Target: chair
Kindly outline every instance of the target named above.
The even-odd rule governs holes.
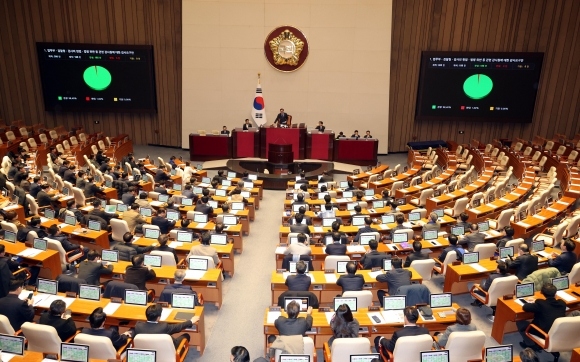
[[[98,148],[101,150],[105,151],[107,148],[104,143],[103,140],[100,140],[96,143],[98,144]]]
[[[434,190],[429,188],[422,191],[419,198],[412,199],[411,198],[410,203],[415,205],[419,207],[424,207],[426,204],[427,199],[431,198],[433,196]]]
[[[453,208],[445,208],[444,211],[445,214],[455,218],[459,216],[462,212],[464,212],[467,207],[469,200],[467,197],[462,197],[464,198],[457,199],[455,203]]]
[[[220,134],[218,130],[212,130],[212,135],[219,135]]]
[[[575,284],[576,283],[580,282],[580,263],[575,263],[571,271],[568,275],[569,281],[569,285],[571,286]]]
[[[87,345],[89,346],[89,358],[94,359],[104,360],[113,359],[122,359],[121,355],[122,356],[126,348],[130,345],[132,340],[128,339],[127,345],[121,347],[118,352],[114,347],[110,338],[102,336],[96,336],[88,334],[80,333],[75,336],[75,343]]]
[[[114,199],[109,199],[109,204],[114,205],[119,205],[121,204],[122,206],[123,202],[120,200]]]
[[[29,149],[34,150],[35,150],[39,147],[38,146],[35,139],[34,138],[30,138],[27,140],[29,147]]]
[[[166,251],[152,250],[149,255],[158,255],[162,257],[162,266],[176,266],[176,264],[174,256],[172,252]]]
[[[78,208],[85,206],[86,204],[86,198],[83,191],[79,188],[76,187],[72,187],[72,190],[74,195],[74,199],[76,203]]]
[[[400,286],[396,291],[394,295],[403,295],[407,296],[406,301],[406,306],[413,306],[424,303],[429,304],[430,302],[430,291],[428,287],[424,284],[412,284]]]
[[[60,354],[60,344],[63,342],[69,342],[73,340],[75,336],[71,337],[65,341],[61,341],[54,327],[46,325],[25,322],[22,326],[22,331],[28,342],[28,351],[34,352],[53,353]]]
[[[525,242],[523,238],[517,238],[507,242],[504,247],[508,247],[513,246],[515,251],[517,251],[518,250],[520,245],[524,244],[524,242]]]
[[[468,331],[464,332],[452,332],[449,337],[445,347],[449,351],[450,362],[475,360],[481,360],[483,348],[485,343],[486,337],[485,333],[482,331]]]
[[[533,166],[531,167],[535,170],[533,171],[539,172],[543,171],[545,163],[546,163],[547,159],[547,157],[546,156],[542,156],[542,157],[537,165],[538,166]]]
[[[523,146],[524,145],[520,142],[518,142],[514,145],[513,150],[513,151],[518,152],[520,152]]]
[[[412,261],[410,267],[414,268],[417,272],[421,276],[423,280],[431,280],[432,276],[432,272],[435,265],[435,260],[433,259],[429,259],[425,260],[416,260]]]
[[[70,142],[73,148],[74,147],[78,146],[78,141],[76,137],[77,136],[73,136],[69,138]]]
[[[9,181],[7,181],[6,184],[6,188],[8,191],[7,197],[12,197],[12,196],[14,193],[15,187],[13,183]]]
[[[397,181],[393,183],[391,188],[389,192],[389,196],[394,198],[395,196],[396,190],[403,188],[404,182],[402,181]]]
[[[555,230],[553,235],[546,234],[540,233],[535,235],[533,238],[534,241],[544,241],[544,245],[551,246],[560,245],[564,236],[564,234],[568,226],[569,222],[570,221],[564,220],[557,226]]]
[[[80,290],[80,284],[87,284],[85,279],[76,278],[75,276],[71,275],[64,274],[60,274],[56,279],[58,282],[58,292],[62,293],[71,292],[78,294]]]
[[[58,138],[58,133],[54,130],[50,130],[49,133],[50,138],[53,140],[57,140]]]
[[[30,152],[30,151],[26,142],[20,142],[20,147],[24,149],[26,153]]]
[[[432,349],[433,339],[429,334],[422,335],[401,337],[397,339],[393,352],[388,351],[388,357],[390,362],[421,362],[420,351],[427,351]],[[386,356],[383,356],[383,360],[386,361]],[[382,353],[382,348],[380,352]]]
[[[126,221],[117,219],[113,217],[110,221],[112,232],[111,238],[115,241],[123,242],[123,235],[128,232],[131,232]]]
[[[38,205],[36,201],[32,195],[28,194],[26,194],[26,201],[28,204],[30,215],[39,215],[39,210],[43,210],[47,208],[50,208],[50,206],[45,206],[41,208]]]
[[[2,229],[2,230],[9,231],[16,233],[18,232],[16,225],[10,222],[2,221],[0,221],[0,225]]]
[[[544,147],[545,150],[548,151],[552,150],[552,149],[554,146],[554,142],[552,141],[548,141]]]
[[[474,284],[470,291],[471,295],[482,303],[491,308],[495,315],[495,308],[497,304],[497,300],[505,295],[514,293],[515,287],[518,281],[518,279],[515,275],[511,275],[506,277],[497,278],[493,280],[487,292],[482,289],[479,284]],[[483,297],[479,294],[475,292],[476,289],[486,297]]]
[[[66,252],[59,241],[47,237],[43,239],[47,240],[47,249],[54,250],[59,252],[61,267],[63,272],[67,270],[69,264],[81,258],[84,254],[83,249],[78,249]]]
[[[104,292],[103,297],[108,298],[115,297],[124,299],[125,290],[130,289],[134,289],[138,290],[139,289],[136,285],[122,282],[123,281],[111,280],[107,285]]]
[[[419,184],[421,180],[421,177],[420,176],[416,176],[411,179],[410,186],[415,186]]]
[[[437,167],[438,155],[434,155],[436,156],[430,161],[427,161],[427,162],[423,164],[422,168],[426,169],[430,169],[431,170],[436,167]]]
[[[324,343],[324,358],[325,362],[350,362],[350,356],[354,354],[361,354],[370,353],[370,342],[368,338],[364,337],[357,338],[341,338],[335,339],[332,345],[332,352],[327,343]]]
[[[2,314],[0,314],[0,334],[11,335],[17,335],[17,334],[10,323],[10,322],[6,316]]]
[[[349,256],[343,255],[328,255],[330,256],[326,256],[326,257],[323,264],[322,265],[322,270],[328,269],[332,269],[337,270],[337,262],[340,261],[349,261],[351,260]]]
[[[316,362],[316,348],[315,348],[313,339],[310,337],[303,337],[304,349],[303,353],[301,354],[309,355],[310,357],[310,361],[312,362]],[[276,348],[275,353],[274,361],[279,361],[280,355],[282,354],[282,350]]]
[[[19,127],[20,136],[23,138],[25,138],[29,136],[29,133],[26,127],[21,127],[20,129]]]
[[[494,256],[496,249],[496,245],[493,243],[485,243],[481,244],[475,245],[474,252],[479,252],[479,256],[480,260],[483,260],[488,259],[493,256]]]
[[[95,156],[98,152],[98,147],[97,149],[96,145],[92,145],[91,148],[91,150]]]
[[[197,131],[200,136],[206,136],[206,131],[204,130],[199,130]]]
[[[529,207],[529,202],[527,201],[520,204],[514,209],[514,213],[512,217],[511,216],[510,221],[514,221],[516,217],[519,217],[521,212],[524,211],[528,212],[527,211],[528,205]]]
[[[282,269],[289,270],[289,263],[294,260],[294,256],[289,254],[290,255],[285,255],[282,261]],[[300,260],[301,260],[307,263],[308,263],[308,270],[314,270],[314,268],[312,262],[312,257],[309,255],[300,255],[299,261]]]
[[[475,202],[479,200],[480,204],[485,204],[484,195],[482,192],[478,192],[473,195],[469,204],[470,209],[471,208],[475,208]]]
[[[561,317],[556,319],[547,333],[535,325],[534,324],[530,324],[525,331],[526,335],[547,352],[551,353],[555,357],[554,361],[559,361],[560,352],[569,351],[580,347],[580,339],[577,334],[580,329],[580,317]],[[541,334],[541,337],[530,333],[531,329]]]
[[[489,155],[492,149],[493,149],[493,145],[491,144],[487,144],[484,150],[484,154],[487,155]]]
[[[470,168],[470,165],[473,158],[473,155],[470,154],[467,158],[465,162],[465,163],[460,164],[458,167],[459,170],[466,170]]]
[[[342,295],[342,297],[356,297],[357,299],[357,304],[358,308],[366,308],[373,305],[373,296],[372,292],[367,290],[362,290],[364,291],[345,291]]]
[[[87,142],[86,135],[83,133],[79,133],[81,134],[78,134],[80,142],[84,142],[83,143]]]
[[[578,152],[576,150],[572,150],[574,151],[571,151],[567,158],[567,162],[569,163],[573,163],[576,159],[577,155],[578,157]]]
[[[64,140],[62,143],[62,145],[66,153],[70,153],[71,149],[71,148],[70,144],[68,140]]]
[[[576,236],[577,235],[580,224],[580,214],[576,216],[572,217],[569,223],[563,236],[568,238]]]
[[[378,175],[375,174],[370,176],[368,182],[364,182],[360,184],[360,187],[366,189],[367,189],[369,184],[377,181]]]
[[[168,356],[174,356],[176,362],[184,361],[189,349],[189,345],[186,339],[183,339],[179,346],[175,348],[172,337],[166,334],[140,334],[134,337],[133,343],[135,348],[150,349],[155,350],[158,356],[163,356],[162,361],[170,361],[174,359]]]
[[[15,141],[16,139],[16,137],[13,131],[7,131],[5,134],[6,137],[8,141]]]

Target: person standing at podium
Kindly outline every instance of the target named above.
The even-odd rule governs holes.
[[[322,121],[320,121],[319,120],[318,125],[315,129],[319,132],[324,132],[325,128],[325,126],[324,126]]]
[[[278,127],[287,128],[288,128],[288,114],[284,112],[284,109],[282,108],[281,107],[280,112],[277,116],[274,122],[278,124]]]
[[[231,131],[227,130],[227,126],[223,126],[221,133],[223,136],[223,134],[228,135],[231,133],[229,132]]]
[[[249,130],[251,127],[252,129],[252,125],[249,121],[249,119],[245,119],[245,122],[243,126],[243,130]]]

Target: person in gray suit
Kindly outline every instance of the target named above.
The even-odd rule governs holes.
[[[469,216],[466,212],[462,212],[459,216],[459,217],[461,221],[456,224],[455,226],[461,226],[463,227],[465,232],[467,232],[468,231],[470,227],[470,223],[468,222]]]
[[[432,212],[429,216],[429,221],[425,224],[423,226],[423,231],[431,230],[435,230],[439,232],[441,227],[439,223],[438,222],[438,217],[436,213]]]
[[[290,244],[286,250],[285,249],[284,255],[310,255],[312,251],[309,245],[306,241],[307,241],[307,236],[303,233],[301,233],[297,235],[298,243],[292,244]]]
[[[293,301],[286,306],[286,310],[288,317],[281,316],[277,318],[274,324],[280,335],[288,336],[293,335],[300,335],[305,336],[305,333],[311,329],[313,321],[312,315],[312,307],[308,307],[306,314],[306,318],[298,317],[301,310],[300,306],[297,302]]]
[[[285,284],[288,288],[289,291],[308,291],[311,284],[311,280],[310,276],[305,274],[306,273],[307,265],[304,261],[301,260],[296,263],[296,275],[289,275],[286,280]]]
[[[470,233],[462,237],[459,242],[459,245],[467,244],[468,251],[472,253],[476,245],[481,244],[485,242],[485,234],[479,232],[479,228],[477,223],[472,223],[470,227]]]
[[[376,278],[377,281],[383,283],[387,283],[389,288],[387,292],[383,290],[378,290],[377,294],[381,307],[383,302],[383,297],[389,293],[394,294],[398,290],[400,286],[409,285],[411,284],[411,279],[412,273],[407,269],[402,268],[403,264],[403,260],[398,257],[392,258],[391,266],[391,270],[386,272],[385,274],[379,274]]]
[[[462,332],[475,331],[477,330],[476,326],[471,324],[471,314],[469,310],[463,307],[457,309],[456,314],[456,324],[448,326],[443,334],[435,333],[435,336],[438,336],[438,343],[441,347],[445,347],[449,337],[452,332]]]
[[[304,215],[299,213],[297,214],[296,214],[294,218],[295,220],[295,224],[291,225],[290,228],[290,232],[293,233],[302,233],[310,235],[310,230],[308,226],[306,220],[303,225],[302,223],[304,219]]]
[[[134,336],[141,334],[166,334],[171,335],[193,326],[200,319],[199,316],[195,316],[188,320],[178,324],[170,324],[166,322],[160,322],[160,318],[162,313],[162,308],[160,304],[153,304],[146,308],[146,316],[147,320],[146,322],[140,321],[135,324]],[[176,338],[172,337],[175,347],[178,347],[183,339],[187,340],[189,342],[190,338],[189,334],[185,333]]]

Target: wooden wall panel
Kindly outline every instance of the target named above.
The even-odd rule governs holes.
[[[63,125],[68,128],[74,125],[83,125],[88,132],[102,131],[109,135],[128,133],[136,144],[150,143],[181,147],[181,0],[7,0],[0,2],[0,116],[6,123],[22,118],[27,124],[45,123],[49,127]],[[103,43],[120,44],[142,44],[153,45],[154,55],[158,113],[153,114],[65,112],[61,113],[45,112],[44,107],[35,44],[39,42]]]
[[[532,139],[535,134],[551,138],[554,133],[562,133],[571,137],[580,131],[580,0],[393,0],[392,66],[390,100],[389,148],[391,152],[404,151],[407,142],[415,140],[452,139],[465,144],[475,137],[482,142],[489,142],[495,138],[515,138]],[[414,120],[415,108],[419,76],[421,51],[500,51],[545,52],[545,57],[533,122],[528,124],[495,122],[491,123],[448,122],[439,121],[419,122]],[[466,131],[463,135],[457,134],[460,130]]]

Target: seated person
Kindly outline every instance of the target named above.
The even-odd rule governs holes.
[[[361,291],[363,287],[364,281],[364,277],[360,274],[356,274],[357,269],[356,262],[351,261],[346,264],[346,268],[347,274],[341,275],[337,280],[336,284],[342,288],[342,294],[346,291]]]
[[[367,217],[364,218],[365,226],[359,229],[356,235],[353,240],[358,243],[360,239],[360,235],[363,233],[375,232],[379,231],[375,228],[371,227],[371,226],[373,222],[371,218],[367,216]]]
[[[300,175],[300,179],[296,181],[296,184],[305,184],[309,185],[309,181],[305,179],[305,174],[304,172],[300,172],[299,177]]]
[[[296,263],[296,275],[289,275],[286,280],[285,284],[288,288],[289,291],[308,291],[311,284],[311,280],[310,276],[305,274],[307,267],[307,263],[301,260]]]
[[[146,282],[155,278],[156,274],[154,270],[152,270],[151,266],[144,266],[144,258],[143,254],[139,254],[132,257],[132,265],[127,267],[125,271],[124,283],[134,284],[141,290],[147,290],[146,286]]]
[[[166,209],[162,207],[160,207],[157,211],[156,216],[152,217],[151,222],[152,225],[158,226],[160,230],[160,234],[169,234],[170,229],[175,225],[176,221],[167,219],[166,217],[167,213]]]
[[[429,215],[429,220],[427,223],[423,224],[422,229],[423,231],[430,230],[435,230],[439,232],[441,227],[438,221],[438,217],[436,213],[432,212]]]
[[[538,256],[534,255],[529,252],[529,248],[525,243],[519,244],[518,256],[514,259],[510,258],[505,261],[509,269],[515,269],[515,274],[519,280],[523,280],[530,274],[538,269]]]
[[[28,220],[28,225],[18,230],[17,236],[17,240],[21,242],[26,242],[29,231],[33,231],[37,234],[38,238],[44,238],[48,235],[44,229],[40,227],[41,222],[41,218],[38,216],[32,216],[29,222]]]
[[[108,213],[104,211],[101,205],[101,201],[99,200],[94,200],[92,204],[93,208],[94,209],[89,212],[89,215],[94,215],[99,217],[103,219],[107,224],[108,225],[110,225],[110,220],[113,218],[119,218],[119,215],[115,213]]]
[[[166,187],[164,183],[159,183],[161,184],[155,184],[154,190],[153,191],[162,195],[168,195],[168,192]]]
[[[79,264],[78,269],[78,278],[85,280],[87,284],[91,285],[100,286],[100,276],[107,274],[112,274],[113,270],[113,265],[107,262],[102,262],[101,256],[97,250],[90,250],[87,255],[87,259]]]
[[[383,299],[384,295],[395,295],[399,287],[409,285],[411,284],[411,279],[412,275],[411,271],[402,268],[403,264],[402,259],[398,257],[394,257],[391,262],[391,271],[385,271],[385,274],[380,274],[375,278],[379,282],[388,284],[388,291],[381,290],[377,291],[377,295],[382,307]]]
[[[447,255],[450,251],[455,251],[456,253],[456,259],[458,260],[462,260],[462,255],[464,254],[465,250],[461,247],[457,246],[458,239],[456,235],[451,234],[448,236],[448,240],[450,245],[448,247],[444,248],[440,255],[439,256],[436,261],[436,265],[439,266],[444,262]]]
[[[332,234],[335,232],[339,232],[340,226],[342,224],[337,221],[334,221],[331,226],[332,230],[324,235],[324,239],[325,238],[329,236],[332,237]],[[341,243],[344,244],[349,244],[349,241],[347,237],[346,233],[344,233],[340,232],[341,236]]]
[[[402,224],[405,222],[405,217],[403,213],[399,212],[395,214],[395,218],[396,226],[391,229],[389,235],[385,237],[387,241],[388,240],[392,240],[392,235],[398,230],[407,229],[409,229]]]
[[[126,222],[128,227],[131,232],[139,225],[147,223],[147,219],[139,213],[139,206],[137,203],[133,203],[127,210],[122,213],[122,219]]]
[[[65,219],[64,215],[66,215],[68,210],[69,211],[74,214],[75,217],[78,223],[79,222],[81,221],[83,217],[83,213],[79,210],[77,209],[75,200],[73,199],[72,199],[67,201],[67,207],[65,208],[61,208],[59,211],[59,218],[61,219]]]
[[[485,234],[480,232],[479,231],[479,227],[477,223],[472,223],[470,227],[470,233],[462,236],[459,240],[459,244],[462,245],[467,244],[467,248],[469,252],[473,252],[476,245],[481,244],[485,242]]]
[[[49,310],[42,313],[38,324],[53,326],[55,328],[59,337],[63,342],[76,334],[76,325],[70,314],[65,314],[66,304],[63,300],[54,300],[50,305]]]
[[[360,258],[360,263],[365,270],[370,270],[374,267],[383,267],[383,260],[392,258],[389,253],[381,252],[377,250],[379,245],[378,241],[373,239],[369,241],[369,248],[364,255]]]
[[[426,253],[422,253],[422,245],[420,241],[414,241],[412,245],[413,248],[413,252],[407,256],[404,266],[406,268],[410,266],[413,261],[418,260],[425,260],[429,259],[429,255]]]
[[[321,210],[318,214],[317,216],[320,218],[336,218],[336,212],[333,207],[332,204],[329,203],[324,205],[320,208]]]
[[[457,222],[455,226],[463,226],[466,233],[467,232],[468,232],[471,226],[471,223],[468,222],[469,216],[466,212],[462,212],[459,216],[460,220],[461,221]]]
[[[561,249],[564,251],[559,255],[553,252],[550,259],[548,260],[548,264],[550,267],[554,267],[558,269],[562,275],[570,273],[574,265],[577,261],[577,255],[573,252],[575,248],[575,244],[572,240],[568,239],[563,239],[561,245]]]
[[[306,223],[306,225],[312,225],[312,218],[304,213],[306,213],[306,208],[302,206],[302,207],[299,208],[298,213],[294,215],[294,217],[290,220],[291,222],[291,224],[298,224],[300,223],[296,222],[295,216],[299,214],[303,215],[303,219]]]
[[[317,127],[314,128],[319,132],[324,132],[325,128],[325,126],[324,126],[322,121],[319,121]]]
[[[493,281],[498,278],[507,277],[511,275],[508,273],[509,269],[506,263],[502,261],[498,260],[497,265],[496,271],[490,274],[487,279],[483,281],[483,282],[480,286],[484,291],[488,291]],[[470,305],[481,307],[483,304],[476,298]],[[485,294],[484,294],[476,288],[474,292],[481,296],[485,298]]]
[[[10,324],[15,331],[20,330],[23,323],[33,321],[35,314],[33,306],[33,299],[20,300],[19,297],[23,289],[23,280],[19,279],[13,279],[9,281],[8,288],[8,294],[0,299],[0,313],[8,318]]]
[[[354,138],[358,140],[360,137],[360,136],[358,132],[358,130],[355,130],[353,134],[352,133],[351,138]]]
[[[188,285],[184,285],[183,282],[186,276],[186,271],[182,269],[176,269],[174,273],[174,282],[165,286],[159,298],[159,302],[164,302],[171,303],[171,295],[175,293],[186,294],[192,294],[196,295],[196,306],[200,305],[197,299],[197,292],[193,291],[192,286]]]
[[[48,228],[48,238],[60,242],[65,252],[77,251],[73,255],[78,253],[82,251],[85,254],[77,260],[79,262],[85,260],[89,251],[88,247],[83,247],[77,244],[71,243],[68,237],[61,232],[61,231],[55,223]]]
[[[394,351],[397,339],[401,337],[422,335],[425,334],[429,334],[429,330],[426,328],[417,326],[416,323],[419,317],[419,313],[416,307],[412,306],[407,306],[404,310],[404,327],[395,331],[390,340],[388,340],[384,337],[380,336],[376,337],[374,341],[376,351],[382,350],[384,355],[388,355],[386,351]]]
[[[85,327],[81,329],[81,333],[96,336],[106,337],[110,339],[115,349],[118,350],[122,347],[127,344],[127,340],[132,337],[132,333],[129,330],[122,334],[119,334],[118,329],[116,326],[105,329],[105,323],[107,315],[104,312],[102,307],[98,307],[90,314],[89,319],[90,328]]]
[[[191,184],[186,184],[183,188],[182,193],[181,191],[181,196],[189,199],[193,199],[194,198],[194,194],[192,188],[193,188]]]
[[[366,133],[363,138],[366,139],[372,139],[373,137],[370,132],[371,131],[367,130]]]
[[[4,221],[12,224],[19,230],[25,227],[18,219],[18,216],[15,210],[8,210],[4,215]]]
[[[145,314],[146,314],[147,322],[140,321],[136,322],[134,334],[136,336],[140,334],[164,334],[171,335],[192,327],[200,318],[199,316],[195,316],[188,320],[178,324],[159,321],[162,314],[162,306],[158,304],[152,304],[147,307]],[[184,339],[188,342],[191,340],[189,334],[185,333],[176,338],[172,337],[176,349]]]
[[[122,196],[121,201],[126,205],[132,205],[136,200],[138,194],[138,190],[135,186],[131,186],[128,188],[128,192],[124,193]]]
[[[200,212],[207,215],[213,214],[213,209],[209,204],[208,206],[209,198],[206,196],[204,196],[200,198],[201,203],[196,205],[194,211]]]
[[[165,172],[165,166],[159,166],[154,177],[154,182],[157,183],[164,183],[171,180],[171,177],[166,173]]]
[[[358,189],[355,186],[354,188],[354,184],[352,180],[348,180],[347,183],[348,185],[346,189],[343,190],[346,191],[353,191]]]
[[[193,256],[210,256],[213,260],[216,267],[219,263],[219,260],[216,249],[210,245],[211,238],[211,234],[208,232],[206,232],[201,235],[201,243],[198,245],[196,245],[191,248],[186,260]]]
[[[348,223],[352,225],[354,217],[360,217],[364,215],[362,212],[362,209],[360,205],[356,205],[354,208],[355,213],[351,216]]]
[[[61,196],[57,195],[51,196],[48,194],[50,190],[50,186],[47,184],[41,184],[40,186],[40,190],[37,195],[37,203],[39,207],[49,206],[53,205],[53,203],[57,204],[60,197]]]
[[[328,255],[346,255],[347,249],[347,245],[341,243],[341,239],[342,237],[341,233],[337,232],[334,232],[330,235],[332,235],[333,243],[331,244],[326,245],[325,252]]]
[[[310,235],[310,230],[307,224],[306,223],[302,224],[304,216],[304,215],[299,213],[297,214],[296,214],[294,218],[296,223],[290,226],[290,232],[293,233],[302,233]]]
[[[181,226],[179,227],[174,228],[173,230],[178,231],[176,232],[182,231],[186,232],[193,233],[193,240],[197,240],[198,238],[198,234],[194,232],[194,229],[188,228],[189,224],[193,221],[191,220],[186,218],[181,220]]]
[[[134,237],[130,232],[126,232],[123,236],[123,242],[117,242],[112,248],[112,250],[119,250],[119,260],[124,261],[131,261],[133,257],[139,254],[146,253],[153,249],[153,246],[140,246],[132,244]]]
[[[94,177],[92,176],[87,176],[87,181],[85,185],[84,194],[86,198],[90,198],[94,197],[98,194],[101,193],[101,188],[98,187],[94,182]]]
[[[312,307],[308,307],[306,314],[306,318],[302,317],[298,317],[301,310],[300,306],[297,302],[293,301],[286,306],[286,312],[289,317],[280,316],[277,318],[274,324],[280,335],[284,336],[295,335],[301,335],[305,336],[307,331],[309,331],[312,327],[313,319],[311,315],[312,313]]]
[[[286,250],[285,249],[284,255],[310,255],[312,251],[307,241],[307,236],[303,233],[299,233],[297,236],[298,242],[294,244],[290,244]]]
[[[148,200],[148,193],[146,192],[141,192],[143,193],[139,194],[138,199],[134,201],[141,207],[151,208],[151,206]]]
[[[360,325],[357,319],[353,317],[352,312],[350,308],[347,304],[341,304],[337,309],[334,316],[330,322],[330,327],[334,335],[329,339],[328,344],[331,349],[333,341],[337,338],[357,338],[359,334],[359,329]]]
[[[505,246],[506,245],[508,241],[513,240],[513,236],[515,232],[513,228],[512,227],[508,225],[503,228],[503,237],[496,242],[496,246],[498,249]]]
[[[296,199],[291,203],[292,207],[292,209],[294,209],[294,205],[303,205],[305,208],[307,204],[308,206],[307,202],[304,201],[304,197],[305,195],[301,192],[296,195]]]
[[[443,334],[439,334],[436,332],[435,336],[438,336],[438,345],[444,348],[446,344],[451,333],[456,332],[463,332],[476,331],[477,327],[471,323],[471,319],[472,320],[470,311],[467,309],[462,307],[457,309],[456,314],[456,324],[448,326]]]
[[[166,234],[161,234],[158,238],[158,244],[160,244],[152,249],[155,250],[167,252],[169,252],[173,254],[175,262],[177,263],[179,262],[176,250],[168,246],[169,236]]]
[[[328,171],[323,171],[322,176],[319,180],[318,182],[320,183],[324,183],[331,182],[333,181],[333,177],[331,175],[330,176]]]

